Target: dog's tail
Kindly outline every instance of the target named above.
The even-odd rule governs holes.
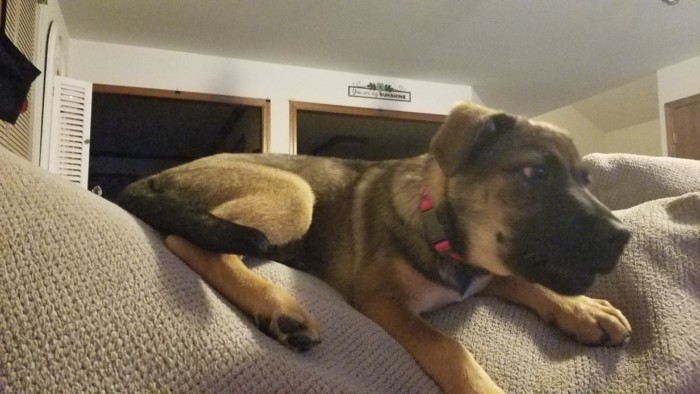
[[[222,219],[212,214],[202,207],[194,206],[172,194],[159,191],[153,178],[145,178],[129,185],[117,198],[117,204],[134,215],[147,223],[160,232],[169,235],[178,235],[207,250],[218,253],[237,254],[253,256],[263,256],[270,252],[271,246],[269,241],[264,233],[254,228],[242,225]]]

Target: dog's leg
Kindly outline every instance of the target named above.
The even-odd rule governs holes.
[[[273,246],[280,246],[299,239],[306,233],[311,223],[314,200],[313,195],[310,190],[296,190],[297,196],[290,196],[288,192],[282,200],[279,195],[275,196],[263,194],[258,194],[235,199],[222,204],[213,209],[211,213],[219,218],[262,231]]]
[[[480,294],[496,296],[517,304],[526,306],[532,309],[546,322],[556,324],[559,328],[575,337],[578,342],[587,345],[617,345],[622,343],[631,335],[631,326],[623,314],[606,300],[594,299],[582,295],[576,296],[563,296],[538,284],[532,283],[518,277],[510,276],[506,277],[494,277]]]
[[[370,262],[357,279],[352,300],[353,306],[380,326],[406,349],[423,369],[440,387],[445,393],[503,393],[477,362],[474,357],[461,343],[436,329],[421,317],[420,313],[433,307],[425,299],[442,299],[439,304],[459,299],[459,295],[429,280],[415,270],[408,264],[399,259],[392,262]]]
[[[227,299],[245,313],[252,317],[261,330],[291,348],[302,351],[306,350],[320,341],[319,328],[308,312],[292,297],[283,290],[257,276],[245,266],[238,256],[208,252],[179,237],[169,235],[166,239],[166,245]],[[258,182],[241,191],[242,196],[223,203],[213,208],[210,213],[218,218],[262,232],[273,246],[281,246],[302,238],[310,226],[313,211],[314,195],[308,184],[296,175],[283,172],[272,172],[258,178]],[[263,187],[264,180],[275,187]]]
[[[253,318],[260,329],[290,348],[300,351],[305,351],[320,342],[319,327],[305,308],[283,290],[263,279],[248,269],[238,256],[208,252],[180,237],[171,235],[166,237],[165,244],[173,253],[186,263],[225,298],[245,313]]]
[[[407,350],[423,369],[440,387],[446,393],[502,393],[501,389],[495,384],[466,348],[456,340],[442,333],[433,327],[407,306],[394,298],[377,295],[365,303],[359,306],[360,311],[379,325],[394,338]]]

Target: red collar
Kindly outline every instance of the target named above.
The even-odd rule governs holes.
[[[451,243],[445,231],[443,223],[440,221],[436,211],[434,201],[426,194],[425,189],[421,189],[421,194],[420,209],[422,213],[423,220],[426,234],[437,253],[443,258],[448,258],[454,261],[464,261],[463,257],[454,251]]]

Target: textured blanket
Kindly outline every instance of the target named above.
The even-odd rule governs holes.
[[[0,149],[0,392],[292,392],[431,393],[439,390],[405,351],[381,329],[348,306],[336,292],[313,277],[272,262],[253,262],[256,271],[294,294],[319,319],[324,342],[306,354],[293,353],[259,331],[164,247],[159,234],[115,205],[40,170]],[[527,310],[490,297],[476,297],[429,314],[427,318],[444,331],[462,340],[498,384],[511,393],[653,393],[700,392],[700,162],[624,155],[594,155],[587,158],[598,186],[593,189],[605,202],[623,210],[616,212],[635,234],[617,270],[599,281],[589,295],[608,299],[625,313],[635,329],[630,342],[620,348],[590,348],[577,344]]]

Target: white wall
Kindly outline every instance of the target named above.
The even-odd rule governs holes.
[[[659,70],[657,72],[659,102],[660,124],[660,136],[662,143],[662,150],[664,155],[668,155],[668,149],[666,135],[665,111],[664,106],[666,103],[690,96],[700,93],[700,56],[698,56],[687,60]]]
[[[556,110],[534,117],[533,119],[550,123],[567,130],[573,139],[581,156],[595,152],[605,152],[604,143],[605,133],[572,106],[566,106]]]
[[[609,153],[617,153],[621,152],[643,155],[659,156],[662,155],[661,145],[658,140],[659,136],[660,123],[658,119],[633,126],[609,132],[604,133],[602,152]]]
[[[660,125],[658,119],[614,131],[605,132],[599,128],[588,118],[571,106],[567,106],[535,117],[534,119],[551,123],[569,131],[581,155],[597,152],[604,153],[627,153],[658,156],[663,154],[658,139]]]
[[[210,93],[246,97],[271,99],[271,141],[270,148],[272,152],[289,152],[289,100],[390,110],[440,114],[446,114],[457,100],[472,100],[473,92],[470,86],[450,85],[380,76],[373,76],[249,61],[146,48],[76,40],[71,40],[70,45],[69,73],[70,77],[95,83]],[[412,102],[404,102],[348,97],[348,86],[357,82],[364,84],[371,82],[381,82],[390,84],[396,88],[401,86],[412,93]]]

